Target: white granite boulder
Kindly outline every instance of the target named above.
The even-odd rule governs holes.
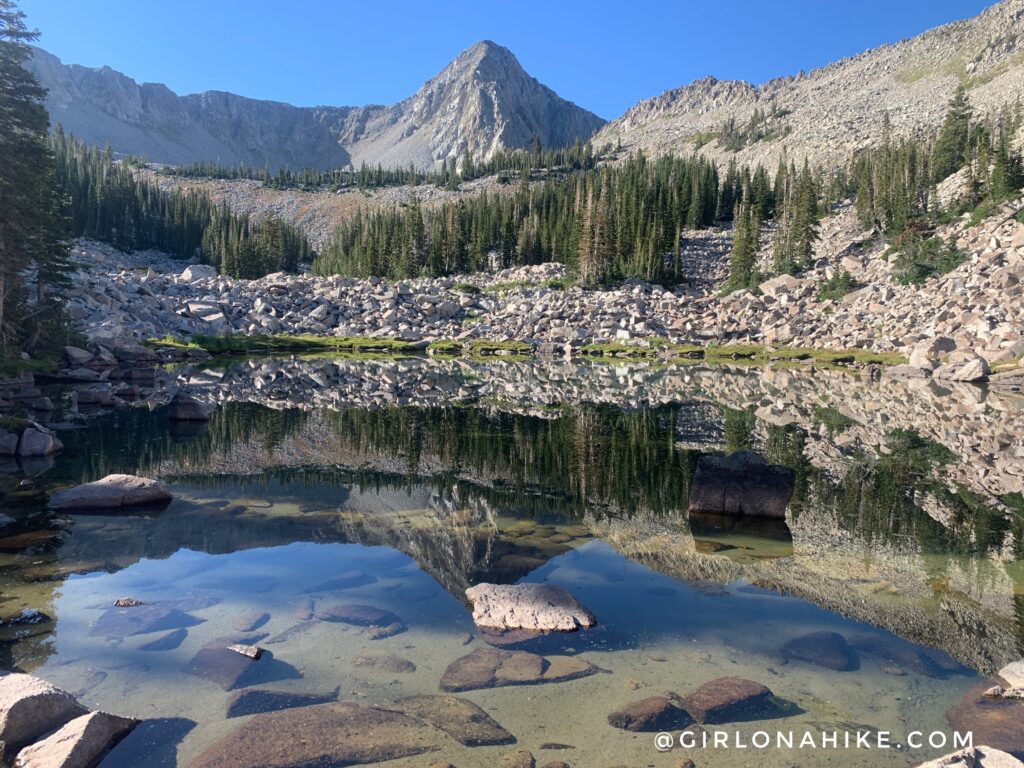
[[[1006,752],[986,746],[971,747],[942,757],[935,760],[920,764],[916,768],[1024,768],[1024,763]]]
[[[477,626],[502,630],[511,629],[522,629],[542,631],[571,631],[596,625],[596,618],[562,587],[546,584],[499,585],[485,583],[466,589],[466,595],[473,604],[473,619]]]
[[[18,673],[12,673],[0,677],[0,740],[8,749],[26,744],[86,713],[86,708],[80,705],[72,695],[34,676]]]
[[[1008,688],[1024,688],[1024,658],[1006,665],[998,671],[998,676],[1006,682]]]
[[[14,763],[15,768],[90,768],[98,764],[101,758],[136,726],[139,721],[96,711],[75,718],[47,737],[20,750]]]

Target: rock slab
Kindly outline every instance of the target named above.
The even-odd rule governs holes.
[[[18,747],[33,741],[46,733],[61,727],[73,719],[87,714],[88,710],[79,704],[72,695],[34,676],[18,673],[12,673],[0,677],[0,740],[8,749]]]
[[[329,703],[337,700],[337,690],[328,694],[308,694],[252,688],[238,691],[232,695],[228,702],[226,710],[226,718],[231,718]]]
[[[451,696],[420,695],[401,699],[396,704],[399,711],[427,722],[446,733],[461,744],[468,747],[503,745],[516,743],[515,737],[501,726],[482,709],[477,705],[467,700]]]
[[[569,681],[594,674],[597,670],[592,664],[576,657],[564,656],[544,657],[524,651],[509,651],[484,646],[455,661],[446,669],[440,682],[440,688],[448,693],[516,685],[526,685]]]
[[[81,485],[53,494],[49,501],[49,508],[55,510],[72,510],[105,509],[166,504],[173,498],[163,484],[156,480],[123,474],[111,474],[97,481]]]
[[[14,763],[15,768],[93,768],[108,751],[133,730],[139,721],[97,711],[77,717],[46,738],[20,751]]]
[[[716,724],[759,719],[773,713],[773,693],[764,685],[738,677],[723,677],[711,681],[703,685],[682,699],[682,707],[700,724]]]
[[[466,590],[466,595],[473,605],[473,619],[477,626],[496,629],[519,629],[549,631],[571,631],[596,625],[596,618],[568,592],[559,586],[547,584],[502,585],[483,583],[474,586]]]
[[[256,715],[248,722],[201,753],[189,768],[292,768],[296,766],[361,765],[417,755],[437,749],[436,732],[432,727],[402,713],[349,703],[330,703]]]
[[[344,604],[317,609],[315,613],[316,618],[322,621],[343,623],[370,628],[370,639],[381,639],[406,631],[406,627],[400,617],[393,613],[373,606],[358,604]]]

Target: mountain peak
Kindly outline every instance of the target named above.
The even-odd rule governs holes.
[[[215,91],[180,97],[159,84],[141,84],[107,67],[93,69],[62,64],[57,58],[37,48],[30,65],[49,94],[47,104],[52,121],[89,143],[112,146],[119,153],[143,155],[153,161],[180,164],[203,161],[260,166],[335,168],[351,163],[403,167],[432,168],[444,160],[459,160],[466,152],[481,160],[501,149],[526,148],[537,135],[546,147],[565,146],[591,137],[605,121],[565,100],[525,72],[511,50],[485,39],[464,50],[415,94],[392,106],[302,108]]]
[[[454,78],[469,76],[482,80],[498,80],[504,78],[530,78],[512,51],[490,40],[482,40],[463,50],[434,78],[427,82],[444,81]]]

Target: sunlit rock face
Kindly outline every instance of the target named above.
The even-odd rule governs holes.
[[[485,40],[463,51],[415,94],[395,105],[355,107],[299,107],[215,91],[179,96],[160,84],[140,84],[113,69],[66,65],[42,49],[34,49],[30,66],[48,92],[47,102],[52,124],[61,123],[66,131],[87,142],[162,163],[183,164],[204,161],[255,166],[332,169],[350,165],[432,169],[443,160],[460,161],[466,152],[478,159],[488,159],[496,150],[528,147],[535,136],[547,147],[560,147],[587,140],[604,122],[601,118],[565,100],[527,74],[509,50]]]

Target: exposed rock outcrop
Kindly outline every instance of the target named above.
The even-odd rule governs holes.
[[[745,82],[705,78],[642,101],[605,126],[594,139],[595,144],[620,142],[628,150],[643,150],[654,155],[694,149],[712,157],[774,168],[780,156],[844,165],[851,152],[881,140],[883,119],[889,119],[894,136],[917,134],[939,128],[949,99],[958,83],[969,83],[972,106],[982,112],[994,111],[1024,94],[1024,79],[1019,54],[1019,40],[1024,32],[1024,5],[1018,0],[998,2],[973,18],[949,23],[908,39],[845,58],[818,69],[775,79],[758,87]],[[751,122],[757,109],[763,116],[735,153],[726,148],[719,137],[726,122],[733,119],[740,130]]]
[[[75,718],[47,737],[21,750],[14,761],[14,768],[91,768],[99,763],[103,756],[139,724],[135,719],[120,717],[103,712],[95,711]]]
[[[573,596],[564,589],[555,585],[526,583],[514,585],[478,584],[466,590],[466,596],[473,605],[473,619],[477,626],[495,629],[521,629],[545,631],[571,631],[596,625],[596,619],[592,613],[579,604]]]
[[[157,480],[122,474],[112,474],[93,482],[81,485],[53,494],[48,503],[51,510],[87,510],[166,505],[172,498],[168,490]]]
[[[70,694],[38,678],[23,673],[8,673],[0,677],[0,751],[4,759],[13,757],[14,768],[93,768],[104,755],[136,726],[139,721],[98,711],[91,712]]]
[[[48,92],[46,104],[53,124],[61,123],[67,131],[88,142],[165,163],[184,164],[207,161],[255,166],[327,169],[366,163],[391,168],[432,168],[442,160],[459,161],[466,151],[479,160],[489,157],[496,149],[527,148],[535,135],[548,147],[566,146],[589,138],[605,121],[562,98],[524,72],[513,53],[491,41],[482,41],[465,50],[411,97],[391,106],[297,108],[283,103],[256,100],[220,91],[178,96],[162,84],[141,84],[107,67],[93,68],[63,64],[53,55],[35,48],[29,65]]]

